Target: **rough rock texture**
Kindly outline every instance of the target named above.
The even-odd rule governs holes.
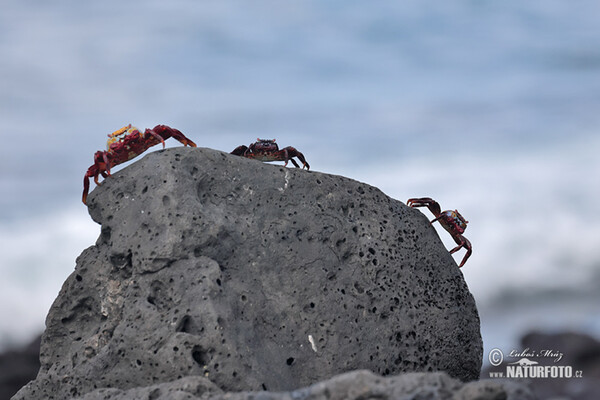
[[[203,376],[222,391],[294,390],[347,371],[365,368],[383,376],[408,371],[441,371],[465,381],[478,378],[483,352],[477,310],[461,273],[424,214],[390,198],[374,187],[342,177],[257,162],[209,149],[180,147],[152,153],[110,177],[88,196],[90,216],[103,227],[97,243],[83,252],[48,314],[42,342],[40,375],[17,394],[16,399],[63,399],[84,395],[98,388],[128,389],[178,380],[187,376]]]
[[[320,383],[290,392],[249,392],[223,393],[204,377],[187,377],[171,382],[127,390],[111,389],[99,389],[76,400],[131,400],[139,399],[166,400],[181,399],[196,400],[357,400],[387,400],[410,399],[445,400],[534,400],[535,396],[527,386],[507,381],[492,380],[471,382],[466,384],[451,378],[444,372],[428,373],[410,373],[389,377],[382,377],[374,374],[369,371],[359,370],[340,375]]]
[[[8,400],[24,385],[31,380],[35,378],[40,368],[39,356],[40,342],[41,337],[37,336],[30,344],[21,348],[17,348],[6,351],[0,354],[0,400]]]

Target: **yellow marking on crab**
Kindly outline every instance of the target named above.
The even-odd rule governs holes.
[[[131,129],[132,125],[130,124],[126,126],[119,129],[108,135],[110,137],[118,136],[127,131],[130,129]]]
[[[108,135],[109,139],[107,141],[107,149],[110,150],[110,146],[114,143],[122,142],[127,135],[138,133],[143,138],[143,134],[136,128],[130,124],[126,126],[119,129]]]

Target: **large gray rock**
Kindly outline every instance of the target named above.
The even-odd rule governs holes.
[[[97,244],[83,251],[48,315],[41,348],[41,369],[37,379],[20,391],[15,399],[65,399],[108,387],[123,390],[178,380],[188,376],[203,376],[222,391],[294,390],[347,371],[365,368],[383,376],[408,371],[443,371],[464,382],[479,377],[482,349],[477,310],[461,273],[424,214],[390,198],[376,188],[342,177],[261,163],[209,149],[180,147],[152,153],[105,180],[88,198],[89,213],[102,227]]]

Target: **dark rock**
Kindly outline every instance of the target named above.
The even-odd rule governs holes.
[[[37,379],[22,389],[14,399],[64,399],[80,396],[100,388],[130,389],[201,376],[223,391],[294,390],[350,370],[367,369],[384,376],[409,371],[443,371],[464,382],[479,377],[482,349],[477,310],[459,269],[424,214],[384,195],[380,190],[348,178],[266,164],[212,150],[180,147],[152,153],[105,180],[88,198],[89,214],[102,226],[98,242],[80,255],[74,273],[67,279],[47,318],[41,351],[42,367]]]
[[[408,373],[396,376],[386,377],[377,376],[369,371],[359,370],[340,375],[329,380],[304,388],[289,392],[251,392],[221,393],[218,388],[211,388],[208,379],[200,377],[186,377],[173,382],[126,390],[110,389],[100,389],[89,393],[77,400],[134,400],[138,399],[169,400],[175,399],[202,400],[363,400],[371,399],[384,400],[409,399],[446,400],[531,400],[535,399],[530,389],[525,386],[506,381],[474,381],[466,384],[451,378],[445,373]]]
[[[530,332],[521,339],[522,348],[539,353],[549,349],[554,353],[560,353],[561,357],[559,361],[552,359],[545,364],[552,365],[571,366],[573,371],[581,371],[581,377],[576,377],[569,379],[532,379],[530,383],[536,394],[541,399],[561,396],[574,400],[597,400],[600,393],[600,342],[589,335],[573,332],[546,333],[540,332]],[[535,359],[542,364],[543,360]]]
[[[28,382],[35,378],[40,368],[39,356],[40,342],[41,338],[38,336],[29,344],[21,348],[8,350],[0,354],[0,400],[8,400],[23,386]]]
[[[570,368],[572,377],[537,376],[533,378],[511,378],[512,381],[526,383],[538,398],[545,399],[596,400],[600,391],[600,341],[586,334],[574,332],[545,333],[536,331],[532,331],[522,336],[519,348],[504,350],[503,362],[497,366],[487,366],[481,373],[482,379],[502,374],[506,375],[508,366],[514,367],[520,365],[522,371],[530,367],[526,365],[531,362],[531,368],[543,368],[547,367]],[[524,359],[528,360],[527,364],[519,365],[519,361]],[[512,350],[516,353],[512,356],[510,355]]]

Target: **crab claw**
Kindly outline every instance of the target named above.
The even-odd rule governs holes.
[[[241,156],[245,155],[248,151],[249,150],[247,146],[243,145],[236,147],[230,154],[234,155]]]

